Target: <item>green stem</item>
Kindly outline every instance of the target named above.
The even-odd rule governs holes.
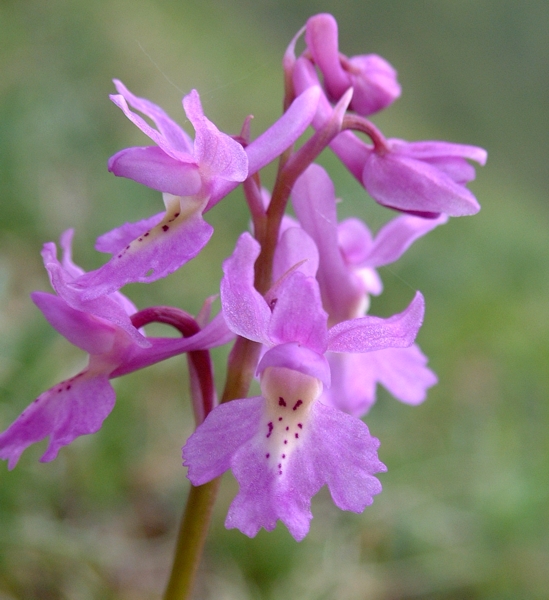
[[[203,485],[196,487],[192,486],[190,492],[185,510],[180,526],[175,554],[170,578],[163,600],[188,600],[191,596],[194,583],[200,562],[211,519],[214,504],[221,478],[219,477]]]

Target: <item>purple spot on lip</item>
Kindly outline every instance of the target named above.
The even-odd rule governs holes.
[[[297,433],[295,433],[295,437],[296,439],[299,438],[299,434]]]
[[[143,237],[146,237],[150,235],[150,232],[146,232]]]
[[[270,455],[268,452],[266,455],[267,460],[269,458],[270,456]]]
[[[287,440],[284,440],[284,444],[287,444],[288,443]]]
[[[286,428],[286,431],[290,430],[289,429],[288,425]]]
[[[293,407],[294,412],[299,406],[300,406],[304,403],[303,402],[300,398],[295,404]]]
[[[267,436],[265,437],[269,438],[272,433],[274,427],[272,422],[269,422],[268,425],[269,430]]]
[[[162,228],[163,231],[165,232],[169,230],[169,226],[167,225],[163,225]]]
[[[284,418],[280,417],[279,416],[278,421],[282,421],[283,419]]]
[[[304,426],[300,423],[298,423],[298,426],[301,430],[303,427]]]
[[[279,397],[279,406],[287,407],[285,406],[287,406],[285,400],[281,397]]]

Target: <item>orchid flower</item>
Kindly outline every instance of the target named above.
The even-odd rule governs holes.
[[[347,58],[338,51],[338,27],[335,19],[331,14],[323,13],[312,17],[306,22],[305,37],[307,47],[315,63],[322,73],[326,90],[330,99],[337,101],[349,87],[353,87],[354,93],[349,108],[362,116],[367,116],[385,108],[400,96],[401,90],[397,80],[397,72],[386,60],[375,54],[363,55]]]
[[[399,211],[432,218],[442,214],[450,216],[464,216],[474,214],[480,210],[477,200],[465,185],[475,178],[475,170],[466,160],[472,160],[484,166],[487,158],[487,152],[480,147],[439,141],[409,142],[398,139],[385,139],[376,127],[368,121],[355,119],[353,123],[360,123],[362,128],[372,137],[374,143],[370,145],[360,139],[352,131],[343,131],[330,142],[329,146],[377,203]],[[301,93],[310,87],[319,85],[318,77],[310,61],[302,57],[293,62],[292,75],[296,93]],[[313,124],[317,130],[329,118],[333,109],[325,95],[321,95]]]
[[[71,253],[72,230],[62,235],[61,244],[64,251],[63,262],[56,261],[54,244],[47,244],[44,254],[44,261],[55,283],[54,287],[58,295],[36,291],[30,296],[51,325],[61,333],[68,341],[89,354],[89,364],[78,374],[54,386],[40,395],[22,413],[9,428],[0,434],[0,458],[7,459],[9,469],[13,469],[23,451],[29,446],[49,436],[49,444],[40,461],[47,462],[55,459],[60,448],[71,443],[76,437],[97,432],[115,404],[115,393],[109,380],[179,354],[200,349],[205,349],[226,343],[233,337],[220,315],[195,335],[187,338],[145,338],[143,333],[131,325],[130,316],[136,313],[136,307],[119,292],[82,304],[77,308],[69,303],[71,299],[71,279],[80,275],[83,271],[72,262]],[[120,312],[125,314],[129,324],[120,324]],[[134,330],[133,334],[128,330],[131,326]]]
[[[145,99],[134,96],[121,82],[114,80],[118,93],[110,98],[135,125],[158,145],[154,146],[126,148],[109,159],[109,170],[118,176],[127,177],[163,193],[165,212],[135,223],[127,223],[101,236],[97,241],[96,249],[112,254],[112,258],[102,267],[84,275],[76,284],[83,288],[82,297],[89,299],[113,292],[130,282],[151,282],[168,275],[196,256],[210,239],[214,229],[203,219],[203,213],[211,208],[240,183],[277,157],[303,133],[315,114],[320,90],[313,87],[297,98],[284,115],[270,128],[245,148],[238,142],[222,132],[204,115],[198,93],[195,89],[182,100],[185,112],[196,132],[194,143],[189,137],[160,107]],[[131,110],[130,106],[150,118],[157,127],[152,127],[142,117]]]
[[[187,442],[183,450],[184,464],[189,467],[188,477],[194,485],[202,485],[231,468],[241,487],[229,510],[225,526],[238,529],[253,538],[261,527],[271,531],[280,518],[297,540],[303,539],[309,529],[311,497],[326,483],[336,505],[342,509],[360,512],[373,501],[373,496],[382,490],[374,474],[386,470],[375,453],[379,444],[362,421],[318,401],[323,389],[330,386],[330,368],[324,355],[327,351],[362,353],[389,347],[407,347],[413,342],[423,318],[423,299],[419,292],[405,312],[387,319],[367,317],[345,321],[329,329],[316,280],[297,269],[288,273],[263,297],[253,288],[253,265],[259,253],[259,244],[247,232],[240,237],[233,255],[225,261],[221,290],[222,309],[228,326],[236,334],[261,344],[267,349],[258,366],[262,396],[235,400],[215,408]]]

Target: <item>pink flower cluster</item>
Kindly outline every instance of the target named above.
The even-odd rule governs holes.
[[[28,445],[50,438],[41,461],[49,461],[78,436],[96,432],[113,407],[116,396],[109,380],[179,354],[188,352],[194,384],[190,392],[198,427],[184,445],[183,457],[192,485],[201,485],[231,469],[241,489],[229,508],[226,524],[254,537],[261,527],[271,531],[280,519],[299,541],[309,530],[311,497],[325,484],[339,508],[360,513],[382,489],[375,475],[386,469],[377,456],[378,443],[361,419],[375,402],[377,384],[383,385],[400,401],[413,405],[421,403],[437,380],[415,340],[424,316],[424,298],[418,291],[404,311],[386,319],[368,314],[370,295],[379,295],[384,288],[376,269],[398,260],[414,241],[454,216],[475,214],[480,206],[465,185],[475,177],[469,159],[484,165],[487,153],[480,148],[438,141],[414,142],[386,138],[366,117],[389,106],[401,94],[395,69],[377,54],[348,57],[339,52],[337,23],[329,13],[312,16],[290,44],[284,56],[285,108],[283,115],[256,139],[251,140],[249,118],[235,137],[222,132],[205,116],[196,89],[183,98],[183,109],[195,132],[194,141],[158,105],[134,95],[118,80],[112,101],[155,145],[123,149],[108,160],[109,171],[162,192],[165,210],[147,219],[123,225],[99,237],[95,248],[112,256],[100,269],[85,273],[71,259],[72,230],[61,235],[62,260],[57,259],[55,243],[46,243],[42,254],[54,293],[36,292],[31,297],[51,325],[76,346],[90,354],[86,369],[40,395],[0,436],[0,455],[12,470]],[[167,276],[198,255],[214,234],[204,215],[241,183],[250,211],[254,233],[242,232],[231,255],[224,262],[220,285],[221,313],[210,319],[210,298],[196,320],[177,308],[151,307],[139,311],[119,290],[128,283],[148,283]],[[335,186],[326,171],[313,161],[325,150],[332,150],[376,202],[400,213],[373,236],[365,223],[354,217],[338,222]],[[254,364],[235,364],[233,355],[229,361],[232,372],[254,372],[262,395],[216,403],[208,349],[236,339],[256,349]],[[143,327],[154,320],[171,323],[184,335],[180,338],[146,337]],[[278,175],[271,193],[261,186],[260,169],[278,158]],[[297,57],[295,46],[304,32],[305,50]],[[307,132],[307,137],[297,150],[294,143]],[[295,218],[285,212],[291,202]]]

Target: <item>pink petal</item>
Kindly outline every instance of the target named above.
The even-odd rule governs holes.
[[[255,397],[244,399],[238,399],[218,406],[207,416],[205,420],[190,437],[183,448],[183,465],[189,467],[188,478],[194,486],[201,485],[220,475],[230,468],[233,454],[257,433],[260,421],[265,408],[265,400],[261,397]]]
[[[125,98],[121,95],[110,95],[112,102],[122,110],[127,118],[152,140],[169,156],[177,161],[181,161],[186,163],[190,163],[194,162],[193,155],[172,145],[171,140],[166,139],[163,134],[152,127],[140,116],[130,110]]]
[[[275,251],[273,270],[273,279],[275,282],[281,278],[290,270],[297,267],[299,271],[308,276],[314,277],[317,273],[319,260],[317,247],[313,240],[307,233],[288,217],[281,225],[281,235]]]
[[[448,221],[447,215],[442,215],[435,219],[426,219],[410,215],[403,215],[392,220],[380,229],[376,236],[369,255],[362,259],[362,266],[377,267],[389,264],[396,261],[410,247],[413,242],[438,226]]]
[[[110,158],[108,162],[108,170],[118,176],[128,178],[156,190],[182,196],[189,196],[197,194],[200,190],[202,184],[197,164],[193,161],[183,162],[168,155],[161,148],[154,146],[134,147],[121,150]]]
[[[107,294],[89,300],[84,297],[84,289],[76,284],[72,275],[65,270],[56,258],[56,246],[52,243],[46,243],[43,248],[42,253],[44,264],[48,272],[52,287],[61,298],[72,308],[101,318],[125,331],[134,342],[140,346],[147,347],[149,343],[132,324],[128,312],[135,308],[129,300],[118,293]],[[87,274],[80,276],[85,278]]]
[[[120,81],[115,79],[114,83],[117,90],[126,100],[131,106],[152,119],[155,123],[159,131],[170,145],[170,146],[179,151],[191,155],[193,154],[193,143],[190,137],[182,130],[180,126],[176,123],[167,115],[163,109],[146,99],[135,96]]]
[[[18,418],[9,428],[0,435],[0,458],[8,460],[8,469],[14,469],[22,452],[30,445],[50,436],[49,444],[40,461],[47,462],[55,459],[60,448],[71,443],[77,436],[98,432],[104,420],[112,410],[115,400],[115,394],[109,382],[107,373],[95,372],[88,369],[76,376],[57,385],[40,395]]]
[[[30,297],[42,312],[49,323],[71,343],[91,354],[102,354],[107,353],[113,348],[116,332],[116,328],[103,319],[99,319],[90,314],[72,308],[63,300],[55,295],[42,292],[33,292]]]
[[[236,334],[251,340],[268,344],[267,329],[271,316],[271,312],[265,300],[254,287],[254,264],[260,252],[259,244],[247,233],[243,233],[239,238],[233,254],[223,264],[224,277],[221,282],[221,300],[223,312],[229,328]]]
[[[331,14],[321,13],[309,18],[306,25],[305,39],[307,46],[324,77],[325,85],[329,95],[336,100],[351,86],[350,75],[341,68],[338,46],[338,27],[337,22]]]
[[[351,81],[355,91],[351,103],[351,109],[363,116],[368,116],[385,108],[400,96],[401,88],[397,80],[397,72],[386,60],[375,54],[350,57],[349,62],[351,69]]]
[[[113,254],[121,251],[130,243],[160,223],[166,214],[162,212],[146,219],[133,223],[126,223],[98,237],[95,245],[95,249],[101,252]]]
[[[396,399],[411,405],[417,405],[425,400],[428,389],[437,383],[437,379],[433,372],[427,368],[427,359],[416,344],[406,348],[391,348],[363,354],[330,354],[328,358],[332,375],[332,383],[330,388],[324,390],[321,401],[352,415],[359,417],[366,415],[376,400],[376,388],[378,383],[384,386]]]
[[[196,132],[194,147],[195,157],[203,173],[229,181],[241,182],[245,180],[248,174],[248,157],[243,147],[229,136],[220,132],[214,124],[204,116],[197,90],[192,90],[183,100],[185,111]]]
[[[328,332],[328,350],[336,352],[369,352],[386,348],[398,348],[407,347],[412,344],[423,321],[424,309],[424,299],[420,292],[417,292],[413,300],[407,308],[401,313],[385,319],[370,316],[344,321],[331,328]]]
[[[455,182],[447,175],[425,162],[408,158],[391,153],[382,156],[372,152],[364,165],[363,182],[366,189],[377,202],[395,209],[428,213],[444,213],[450,216],[464,216],[474,214],[480,210],[480,206],[471,192]]]
[[[249,163],[249,175],[252,175],[271,162],[295,142],[311,123],[316,113],[321,91],[318,86],[312,86],[302,92],[292,103],[286,112],[266,131],[247,146],[246,151]]]
[[[426,399],[427,389],[438,383],[437,377],[427,366],[428,359],[421,351],[417,345],[413,345],[407,348],[390,348],[374,353],[364,355],[374,362],[374,368],[380,383],[397,399],[407,404],[418,405]]]
[[[129,283],[138,282],[148,283],[159,279],[168,275],[196,256],[209,240],[214,229],[202,219],[203,202],[188,198],[180,198],[180,204],[174,196],[162,222],[140,236],[111,258],[103,267],[82,276],[74,282],[81,288],[82,296],[86,301],[109,294]]]
[[[373,496],[381,492],[381,484],[373,474],[386,471],[385,465],[379,461],[377,454],[379,441],[371,436],[366,425],[360,420],[331,407],[316,402],[311,409],[310,430],[306,447],[302,446],[301,460],[294,464],[296,480],[305,473],[310,474],[311,478],[309,485],[313,490],[320,483],[327,484],[335,504],[342,509],[361,513],[365,507],[373,503]]]
[[[258,365],[256,373],[260,375],[269,367],[280,367],[299,372],[319,380],[328,388],[331,383],[331,377],[329,364],[324,356],[296,342],[288,342],[290,343],[281,344],[274,346],[265,352]]]
[[[288,342],[297,342],[310,349],[321,354],[326,350],[327,314],[322,306],[318,284],[314,278],[306,276],[298,270],[289,274],[277,290],[277,294],[272,303],[272,315],[267,335],[273,344],[282,344]]]

